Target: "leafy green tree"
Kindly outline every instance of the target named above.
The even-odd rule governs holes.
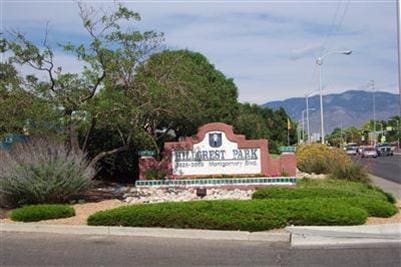
[[[49,135],[53,135],[57,134],[58,126],[60,123],[57,119],[57,111],[52,109],[47,101],[37,96],[29,91],[23,90],[23,85],[25,84],[29,86],[29,79],[27,80],[19,76],[17,71],[13,65],[9,62],[6,61],[0,64],[0,117],[0,137],[12,133],[18,133],[42,135],[45,133]]]
[[[362,135],[360,130],[359,130],[355,127],[350,127],[346,129],[345,130],[345,138],[347,143],[356,143],[360,144],[362,140]]]
[[[91,165],[109,155],[128,150],[135,130],[143,126],[137,118],[139,107],[134,108],[123,101],[133,87],[134,75],[138,66],[144,61],[149,54],[157,48],[163,39],[162,35],[151,31],[141,32],[130,27],[126,27],[122,25],[131,25],[140,20],[140,15],[119,4],[116,9],[109,14],[93,8],[89,8],[79,3],[79,12],[83,25],[89,36],[89,42],[78,44],[67,43],[62,46],[65,51],[75,55],[76,59],[83,62],[84,67],[82,73],[71,73],[63,72],[62,67],[55,66],[54,59],[54,50],[47,42],[47,35],[44,40],[42,47],[38,47],[19,32],[13,32],[11,38],[2,40],[5,49],[11,52],[10,62],[14,64],[27,65],[36,70],[47,74],[48,80],[40,80],[33,76],[29,76],[30,88],[25,87],[24,90],[45,101],[51,105],[51,109],[62,113],[63,133],[70,147],[75,150],[87,150],[91,134],[95,128],[107,128],[119,133],[120,141],[117,146],[100,152],[92,158]],[[99,93],[104,88],[110,88],[105,92]]]
[[[234,127],[236,132],[246,135],[247,138],[257,139],[261,138],[268,139],[270,152],[278,153],[278,147],[284,145],[288,145],[287,134],[288,120],[289,118],[284,109],[281,108],[275,111],[267,107],[263,107],[253,104],[246,103],[244,104],[240,104],[239,114],[237,118],[234,122]],[[290,138],[290,144],[296,143],[296,125],[291,121]]]
[[[144,122],[145,131],[154,144],[154,148],[158,151],[172,129],[176,136],[188,136],[196,133],[197,128],[206,123],[216,121],[231,123],[238,114],[237,89],[232,79],[227,78],[211,64],[202,54],[186,50],[168,51],[153,54],[139,69],[135,77],[134,88],[129,101],[133,101],[132,106],[141,106],[142,114],[141,118]]]
[[[340,145],[345,141],[344,137],[345,138],[343,131],[341,128],[335,128],[332,132],[327,138],[328,142],[333,146],[340,147]]]
[[[401,138],[401,117],[399,116],[393,116],[387,121],[386,126],[388,126],[391,128],[387,133],[386,137],[388,142],[395,142],[400,140]]]

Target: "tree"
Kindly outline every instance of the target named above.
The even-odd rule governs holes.
[[[25,85],[29,88],[29,79],[28,81],[19,76],[17,71],[13,65],[6,60],[4,63],[0,63],[0,118],[0,137],[12,133],[20,133],[41,135],[45,133],[49,135],[56,135],[57,130],[60,123],[57,118],[57,111],[51,109],[47,101],[36,96],[30,91],[23,90],[23,86]]]
[[[253,104],[246,103],[244,104],[240,104],[239,114],[234,123],[234,128],[236,132],[246,135],[250,139],[256,139],[263,138],[269,140],[269,148],[271,152],[278,153],[279,146],[287,145],[287,130],[289,117],[283,108],[281,108],[275,111],[267,107],[263,107]],[[292,126],[290,130],[290,144],[296,143],[296,126],[291,122]]]
[[[332,132],[327,138],[328,142],[333,146],[340,147],[341,144],[345,142],[343,130],[340,128],[335,128]]]
[[[356,143],[360,144],[362,140],[362,135],[360,131],[355,127],[350,127],[346,129],[345,130],[345,138],[348,144],[349,143]]]
[[[138,114],[139,107],[133,107],[120,102],[129,92],[133,87],[134,75],[138,66],[157,48],[163,39],[163,35],[151,31],[143,32],[127,27],[123,27],[125,21],[128,25],[140,21],[140,15],[119,4],[112,13],[106,13],[101,10],[87,7],[79,3],[79,12],[84,27],[88,34],[89,42],[78,44],[67,43],[62,46],[65,51],[75,55],[76,59],[84,63],[84,70],[80,73],[64,73],[61,68],[54,65],[54,51],[47,41],[47,30],[42,47],[38,47],[19,32],[11,32],[11,38],[2,41],[4,49],[11,52],[10,62],[14,64],[27,65],[36,70],[47,74],[49,80],[40,80],[33,76],[29,77],[30,86],[23,89],[36,97],[50,104],[52,110],[61,113],[63,124],[63,133],[71,149],[76,150],[86,150],[92,133],[95,128],[102,128],[106,127],[119,133],[121,141],[118,146],[94,155],[91,166],[104,157],[128,149],[135,131],[139,127]],[[99,93],[104,88],[109,88],[107,92]]]
[[[186,50],[168,51],[153,54],[139,69],[135,77],[135,90],[130,91],[133,95],[129,98],[133,106],[141,104],[143,125],[149,138],[153,140],[155,149],[159,151],[168,136],[167,134],[173,130],[176,136],[189,136],[196,133],[197,128],[205,123],[216,121],[231,123],[238,114],[237,89],[232,79],[227,78],[211,64],[202,54]],[[137,92],[146,92],[141,95]]]

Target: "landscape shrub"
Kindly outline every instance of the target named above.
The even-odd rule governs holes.
[[[385,199],[386,198],[382,190],[378,190],[376,187],[369,184],[353,181],[334,179],[309,179],[305,178],[297,181],[297,188],[321,188],[322,190],[329,189],[335,189],[357,193],[369,195]]]
[[[291,199],[314,198],[328,198],[349,197],[353,197],[357,195],[357,193],[339,190],[340,189],[326,189],[322,190],[321,188],[296,188],[274,187],[267,187],[261,188],[256,190],[252,195],[252,199],[268,199],[272,198],[279,199]]]
[[[368,188],[369,188],[376,191],[382,193],[380,194],[384,194],[388,202],[393,203],[391,204],[395,204],[397,201],[395,197],[392,193],[386,192],[379,187],[378,186],[370,185],[369,183]]]
[[[349,198],[339,199],[339,201],[346,202],[348,205],[364,209],[368,212],[369,216],[379,217],[383,217],[385,218],[390,217],[396,214],[398,211],[397,207],[393,204],[392,204],[387,201],[375,198],[365,197],[352,197],[354,198]]]
[[[269,187],[259,188],[253,193],[252,198],[255,199],[266,199],[273,198],[290,199],[313,198],[324,198],[359,197],[366,197],[378,199],[386,202],[388,199],[387,195],[382,191],[377,190],[376,188],[364,183],[341,180],[329,179],[320,180],[308,179],[302,179],[297,183],[297,187]]]
[[[15,207],[30,204],[57,203],[63,203],[67,202],[75,195],[83,192],[90,188],[92,184],[92,179],[95,174],[95,170],[88,166],[88,162],[84,154],[68,150],[63,144],[53,141],[42,139],[36,139],[29,142],[16,144],[11,151],[0,154],[0,196],[3,201],[1,204],[4,206]]]
[[[395,205],[389,202],[385,194],[372,188],[367,190],[355,190],[356,186],[354,186],[354,190],[342,190],[338,188],[327,188],[323,189],[318,187],[314,188],[313,187],[305,188],[300,187],[296,188],[274,187],[258,188],[252,196],[253,199],[303,199],[311,201],[312,206],[313,202],[328,201],[345,203],[346,205],[359,208],[365,210],[370,216],[381,217],[389,217],[397,213],[398,209]]]
[[[319,199],[319,201],[308,199],[285,200],[281,199],[272,199],[270,200],[255,200],[241,201],[235,200],[213,201],[200,201],[126,206],[110,210],[97,212],[88,218],[88,225],[147,227],[189,228],[202,229],[227,230],[260,231],[283,227],[288,224],[303,225],[352,225],[364,223],[368,215],[366,211],[343,202],[338,202],[327,199]]]
[[[304,172],[311,173],[322,174],[322,173],[326,174],[330,173],[334,166],[334,164],[339,164],[346,165],[351,163],[351,161],[344,151],[340,149],[336,148],[330,148],[323,144],[314,143],[314,144],[301,145],[296,149],[297,165],[298,169]]]
[[[348,164],[340,164],[338,163],[334,164],[329,176],[331,178],[344,180],[357,181],[366,183],[370,181],[368,175],[367,171],[364,166],[358,163],[352,162]]]
[[[310,225],[359,225],[364,223],[368,217],[368,213],[365,209],[355,206],[351,206],[348,202],[337,201],[337,199],[323,198],[318,198],[314,199],[300,199],[286,202],[288,203],[287,209],[288,211],[287,223],[291,225],[301,225],[305,226]]]
[[[73,208],[67,205],[55,204],[43,204],[41,205],[30,205],[19,208],[12,211],[10,216],[12,220],[17,221],[28,222],[32,222],[44,220],[63,218],[71,217],[75,215],[75,212]]]

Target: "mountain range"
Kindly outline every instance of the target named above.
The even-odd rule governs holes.
[[[325,133],[331,133],[334,128],[339,127],[347,128],[353,126],[359,128],[366,122],[373,118],[373,98],[375,101],[375,106],[376,120],[386,120],[393,116],[398,115],[399,111],[399,94],[395,94],[379,91],[373,92],[358,90],[350,90],[342,93],[323,95],[323,104],[325,128]],[[282,101],[274,101],[262,104],[275,110],[283,107],[293,120],[300,121],[302,112],[306,107],[306,101],[304,97],[286,99]],[[310,128],[311,134],[320,132],[320,106],[319,95],[309,97],[308,101],[310,109],[315,109],[309,111]],[[306,111],[303,116],[306,117]]]

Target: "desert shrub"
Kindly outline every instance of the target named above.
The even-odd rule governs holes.
[[[32,222],[44,220],[63,218],[71,217],[75,215],[75,212],[73,208],[67,205],[55,204],[44,204],[42,205],[31,205],[16,209],[11,212],[11,219],[15,221]]]
[[[346,165],[352,162],[343,150],[336,148],[330,148],[324,144],[320,144],[314,143],[315,144],[302,145],[298,147],[296,152],[297,160],[297,167],[302,171],[310,173],[314,173],[318,174],[325,173],[325,174],[330,173],[334,166],[334,164],[341,164]]]
[[[17,144],[11,151],[0,154],[0,194],[4,205],[14,207],[29,204],[56,203],[63,203],[68,201],[75,195],[83,192],[90,188],[95,171],[94,169],[88,166],[88,162],[84,154],[68,150],[63,144],[53,141],[42,139],[36,139],[29,142]]]
[[[366,211],[357,207],[351,206],[344,202],[337,202],[330,199],[319,199],[319,201],[308,199],[285,200],[281,199],[272,199],[270,200],[255,200],[241,201],[235,200],[182,202],[127,206],[95,213],[88,218],[88,225],[125,226],[146,227],[192,228],[197,229],[232,230],[255,231],[260,231],[283,227],[288,224],[305,225],[351,225],[364,223],[368,215]]]
[[[366,183],[370,181],[366,170],[365,167],[358,163],[352,162],[347,164],[342,164],[336,163],[334,164],[329,176],[331,178],[344,180],[357,181]]]

